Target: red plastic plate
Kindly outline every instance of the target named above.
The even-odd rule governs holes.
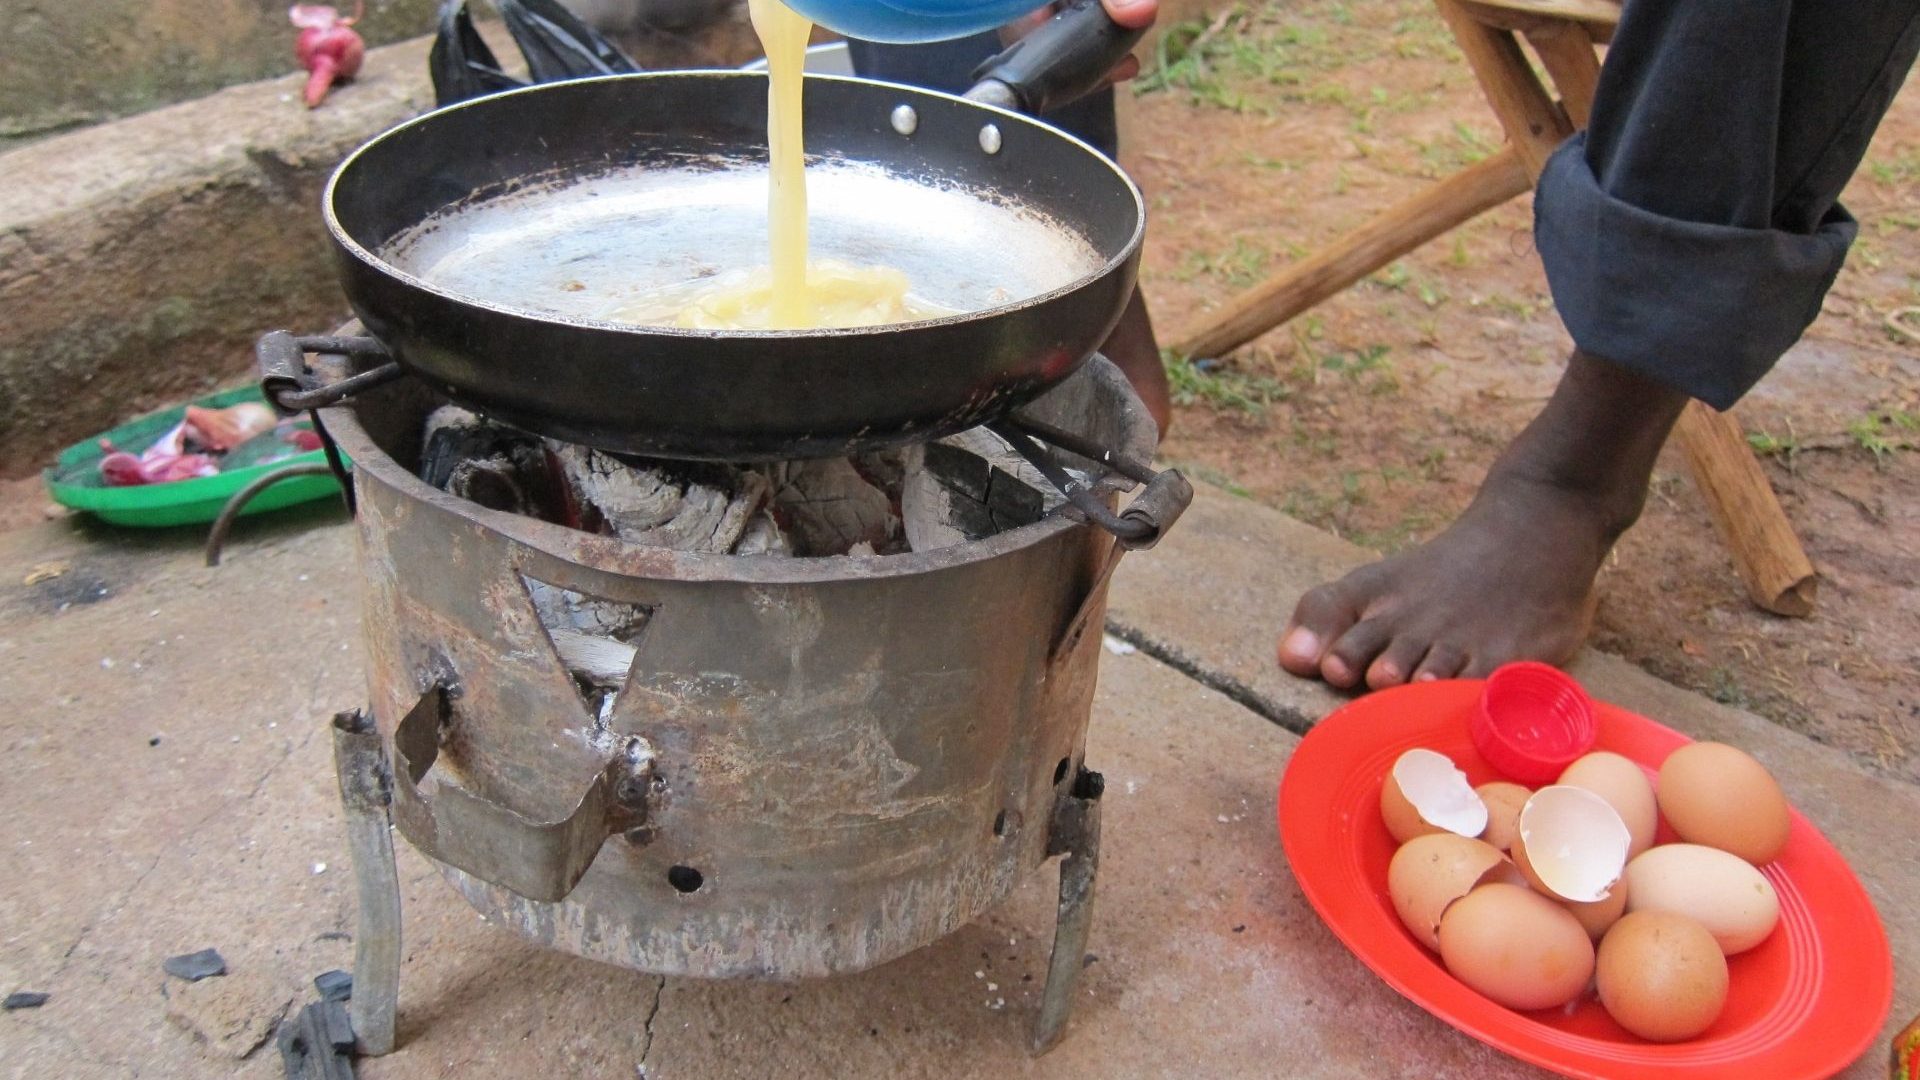
[[[1474,751],[1467,720],[1480,692],[1480,680],[1415,684],[1368,695],[1328,716],[1306,736],[1293,755],[1279,790],[1279,823],[1284,850],[1305,895],[1332,931],[1356,956],[1398,992],[1457,1029],[1518,1058],[1575,1077],[1807,1077],[1832,1075],[1872,1046],[1891,1006],[1894,972],[1885,933],[1871,901],[1841,855],[1797,811],[1786,851],[1763,871],[1780,895],[1781,923],[1763,944],[1730,960],[1729,1002],[1712,1028],[1694,1040],[1664,1045],[1646,1042],[1622,1030],[1590,995],[1576,1009],[1521,1013],[1502,1007],[1455,980],[1401,925],[1388,898],[1385,873],[1396,846],[1379,818],[1379,793],[1385,773],[1403,750],[1421,746],[1449,755],[1475,784],[1501,778]],[[1612,750],[1652,771],[1688,738],[1642,717],[1597,701],[1598,750]],[[1662,823],[1660,843],[1674,839]]]

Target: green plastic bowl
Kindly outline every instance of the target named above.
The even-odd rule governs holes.
[[[139,527],[160,527],[213,522],[232,495],[262,475],[295,463],[325,462],[324,450],[315,450],[268,463],[170,483],[116,487],[106,485],[99,474],[98,463],[105,454],[100,439],[137,455],[184,418],[185,405],[154,412],[67,448],[43,474],[48,491],[57,503],[116,525]],[[338,494],[340,485],[332,475],[293,477],[274,484],[254,497],[241,512],[247,517]],[[209,408],[220,408],[247,401],[266,401],[257,387],[243,387],[203,397],[191,404]]]

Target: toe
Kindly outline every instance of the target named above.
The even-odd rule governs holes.
[[[1414,673],[1413,681],[1420,682],[1457,678],[1466,666],[1467,658],[1463,650],[1443,640],[1432,645]]]
[[[1345,689],[1357,685],[1368,668],[1390,643],[1393,636],[1389,625],[1382,619],[1361,620],[1337,639],[1329,650],[1320,667],[1322,677],[1331,685]]]
[[[1301,597],[1279,645],[1279,662],[1284,669],[1297,676],[1312,677],[1319,675],[1330,644],[1340,638],[1358,620],[1359,612],[1337,583],[1315,587]]]
[[[1405,684],[1429,649],[1429,640],[1426,636],[1409,632],[1404,629],[1398,632],[1366,669],[1366,683],[1371,688],[1377,690]]]

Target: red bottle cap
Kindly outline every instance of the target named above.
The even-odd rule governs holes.
[[[1489,675],[1469,723],[1473,743],[1487,763],[1516,782],[1536,787],[1554,781],[1567,766],[1590,750],[1598,736],[1592,701],[1577,681],[1551,665],[1528,661],[1506,664]]]

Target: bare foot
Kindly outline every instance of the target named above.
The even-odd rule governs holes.
[[[1571,657],[1586,637],[1594,608],[1593,582],[1612,545],[1640,513],[1654,460],[1685,399],[1670,389],[1577,353],[1552,400],[1494,466],[1469,508],[1445,531],[1419,548],[1362,568],[1302,596],[1280,643],[1279,661],[1286,670],[1303,677],[1321,677],[1333,686],[1383,688],[1415,680],[1481,676],[1509,660],[1532,659],[1560,664]]]

